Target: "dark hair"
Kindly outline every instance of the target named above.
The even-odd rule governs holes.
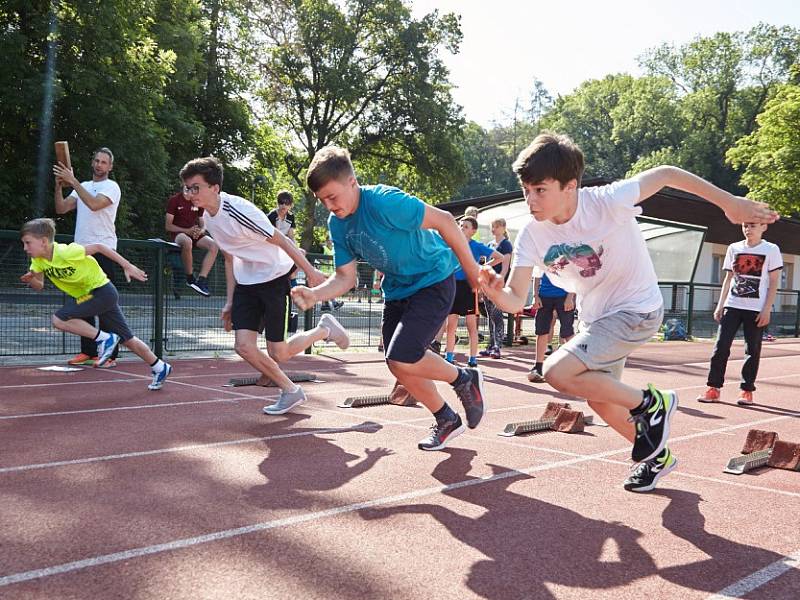
[[[30,235],[41,238],[46,237],[52,244],[56,231],[54,219],[46,218],[38,218],[29,221],[24,224],[20,230],[20,237],[26,235]]]
[[[287,190],[280,190],[277,195],[277,205],[290,205],[294,202],[292,193]]]
[[[470,216],[466,216],[461,219],[461,222],[469,222],[471,225],[473,229],[477,230],[478,228],[478,223],[476,218]]]
[[[93,159],[95,158],[98,153],[103,153],[107,155],[110,159],[111,164],[113,165],[114,161],[114,156],[111,150],[107,147],[101,147],[94,151],[92,155]]]
[[[216,157],[204,157],[191,160],[184,165],[179,174],[181,180],[185,182],[189,178],[198,175],[202,176],[205,182],[210,185],[222,185],[224,168],[222,164]]]
[[[550,133],[539,134],[528,147],[521,151],[512,167],[521,183],[532,184],[539,183],[549,178],[559,181],[562,187],[574,178],[580,186],[581,179],[584,169],[584,157],[582,151],[568,136]]]
[[[309,188],[315,193],[332,180],[336,180],[355,175],[349,152],[345,149],[335,146],[326,146],[318,151],[315,155],[309,166],[306,177],[306,182]]]

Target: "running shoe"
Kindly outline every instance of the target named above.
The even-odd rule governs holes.
[[[116,368],[117,364],[116,360],[111,358],[106,361],[106,362],[101,365],[100,363],[99,365],[97,360],[95,360],[94,366],[95,368],[106,369]]]
[[[350,337],[347,331],[336,318],[329,314],[325,314],[320,317],[319,325],[327,329],[329,333],[325,340],[334,342],[340,349],[344,350],[348,348],[350,344]]]
[[[501,353],[498,347],[494,347],[491,352],[489,356],[493,359],[500,359],[501,357]]]
[[[152,391],[159,390],[161,389],[167,377],[171,374],[172,368],[170,364],[165,362],[161,370],[153,372],[153,378],[152,383],[148,385],[148,389]]]
[[[475,370],[478,366],[477,360],[468,360],[467,365],[470,368],[475,368]]]
[[[479,351],[478,355],[482,357],[489,357],[494,349],[491,347],[487,347],[486,349],[482,350]]]
[[[102,367],[111,357],[121,340],[120,336],[114,333],[109,333],[107,339],[101,342],[97,342],[98,356],[95,366]]]
[[[632,454],[632,460],[638,463],[650,460],[661,453],[669,436],[670,420],[677,407],[678,401],[677,394],[672,390],[659,391],[652,384],[648,384],[648,391],[650,398],[650,405],[639,412],[632,412],[629,421],[633,422],[635,429],[635,439]]]
[[[418,448],[422,450],[431,451],[441,450],[446,447],[450,441],[465,431],[465,428],[460,417],[456,413],[455,420],[447,420],[442,422],[438,422],[431,427],[429,435],[418,442]]]
[[[81,352],[73,358],[68,360],[67,363],[69,365],[81,366],[86,365],[93,365],[97,359],[97,357],[91,357],[86,354]]]
[[[526,376],[528,380],[533,383],[544,383],[545,379],[542,374],[533,367]]]
[[[208,282],[206,277],[200,276],[188,285],[196,292],[206,297],[210,296],[210,290],[209,292]]]
[[[441,342],[438,340],[433,340],[429,345],[430,350],[439,355],[441,355]]]
[[[631,473],[624,483],[624,489],[628,491],[637,492],[647,492],[653,490],[660,479],[672,471],[677,464],[677,460],[667,447],[663,453],[662,451],[663,456],[659,456],[649,461],[640,463],[634,466]]]
[[[737,404],[741,406],[750,406],[754,404],[753,395],[753,391],[741,390],[739,396],[737,400]]]
[[[287,392],[282,390],[279,395],[277,402],[271,405],[266,406],[262,409],[264,413],[270,415],[281,415],[300,405],[306,400],[306,396],[303,390],[298,385],[298,390],[294,392]]]
[[[483,416],[485,411],[485,393],[483,387],[483,374],[478,368],[465,368],[460,371],[465,372],[470,376],[465,382],[455,385],[454,389],[465,410],[467,425],[470,429],[476,428]]]
[[[718,388],[709,386],[707,390],[703,393],[697,396],[696,401],[703,403],[715,403],[720,401],[720,389]]]

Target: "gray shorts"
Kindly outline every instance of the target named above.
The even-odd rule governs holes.
[[[652,338],[658,331],[663,319],[664,311],[663,307],[648,313],[639,313],[628,311],[621,311],[602,318],[590,324],[581,323],[579,333],[565,344],[559,348],[577,357],[589,370],[609,372],[617,379],[621,378],[626,359],[632,352]]]
[[[134,337],[119,306],[119,297],[115,286],[110,282],[93,290],[86,298],[82,298],[80,303],[70,296],[65,305],[54,314],[63,321],[77,318],[81,319],[99,317],[99,328],[104,331],[118,334],[124,343]]]

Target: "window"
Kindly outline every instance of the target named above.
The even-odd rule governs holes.
[[[779,289],[793,289],[793,271],[794,263],[786,262],[781,272]]]
[[[712,262],[711,283],[716,284],[721,284],[724,278],[723,275],[723,267],[724,263],[725,255],[719,254],[712,254]]]

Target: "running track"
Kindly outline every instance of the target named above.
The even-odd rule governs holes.
[[[736,477],[721,473],[727,458],[737,454],[750,427],[777,431],[781,439],[800,442],[800,340],[784,340],[765,345],[754,408],[734,405],[742,343],[735,344],[722,404],[702,405],[692,400],[704,387],[710,344],[653,342],[632,356],[625,374],[626,382],[676,388],[681,399],[670,444],[680,463],[653,494],[627,494],[620,485],[629,470],[629,446],[609,428],[589,427],[583,435],[546,433],[511,439],[497,436],[507,422],[537,418],[546,402],[560,397],[546,385],[529,385],[530,348],[514,349],[503,361],[483,361],[490,411],[478,429],[463,434],[445,452],[423,453],[415,445],[433,420],[422,408],[385,406],[340,410],[335,404],[350,395],[388,393],[392,379],[378,354],[337,354],[295,357],[286,368],[314,371],[322,382],[303,384],[310,400],[294,414],[268,418],[260,408],[276,396],[274,388],[223,388],[229,377],[253,372],[240,360],[181,360],[162,392],[147,392],[147,367],[126,361],[115,370],[51,373],[31,367],[0,367],[0,599],[413,598],[742,598],[797,599],[800,591],[800,473],[768,469]]]

